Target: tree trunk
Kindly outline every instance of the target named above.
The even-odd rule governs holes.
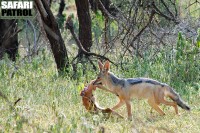
[[[89,52],[90,50],[91,45],[92,47],[92,40],[91,23],[91,19],[89,9],[89,4],[88,0],[75,0],[76,5],[77,9],[77,13],[79,22],[79,39],[85,50]],[[82,55],[82,53],[83,52],[79,51],[79,54]]]
[[[18,42],[17,25],[17,20],[6,20],[0,19],[0,58],[1,60],[3,56],[6,52],[7,53],[9,58],[13,61],[17,60],[16,59],[16,57],[18,50]]]
[[[55,60],[57,67],[59,73],[64,71],[65,69],[66,71],[69,66],[69,61],[66,48],[57,23],[52,13],[52,12],[49,7],[46,0],[35,0],[35,4],[41,15],[41,17],[43,22],[43,26],[45,30],[47,37],[50,43],[51,47]]]
[[[95,0],[89,0],[89,1],[92,11],[96,13],[98,9],[98,2]]]
[[[63,13],[65,6],[65,0],[60,0],[60,4],[57,16],[60,17],[64,16],[63,15],[62,13]]]
[[[58,9],[57,20],[58,24],[60,29],[63,29],[63,25],[65,20],[65,18],[63,14],[63,13],[65,6],[65,0],[60,0],[59,11]]]

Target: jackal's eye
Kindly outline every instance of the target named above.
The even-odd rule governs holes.
[[[108,70],[109,69],[104,69],[102,72],[103,75],[107,74]]]

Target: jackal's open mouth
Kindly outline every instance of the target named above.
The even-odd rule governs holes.
[[[99,85],[102,85],[102,82],[98,82],[95,84]]]
[[[102,85],[102,82],[98,81],[100,82],[94,82],[93,85]]]

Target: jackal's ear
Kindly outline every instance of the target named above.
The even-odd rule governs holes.
[[[103,69],[103,65],[99,59],[98,63],[100,71]]]
[[[104,69],[104,70],[109,71],[110,67],[110,64],[108,60],[105,62]]]

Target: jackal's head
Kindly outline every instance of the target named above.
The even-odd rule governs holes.
[[[100,85],[105,84],[106,80],[107,82],[108,77],[108,73],[110,68],[110,64],[109,61],[106,61],[104,65],[100,62],[102,61],[98,61],[98,64],[100,72],[99,73],[96,80],[95,80],[93,84],[96,85]]]

